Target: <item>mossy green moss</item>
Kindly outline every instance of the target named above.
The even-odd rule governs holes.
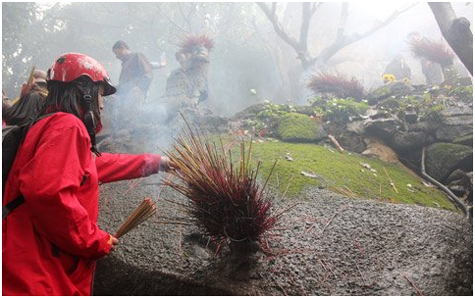
[[[443,182],[451,173],[453,171],[458,168],[465,171],[470,171],[473,169],[471,161],[473,158],[473,148],[468,146],[449,143],[434,143],[427,147],[426,154],[426,161],[425,159],[427,173],[437,180]]]
[[[434,143],[427,148],[427,152],[428,158],[435,160],[433,161],[438,161],[442,164],[447,165],[447,164],[454,165],[459,161],[473,154],[473,149],[468,146],[450,143]]]
[[[453,143],[462,145],[471,146],[473,147],[473,135],[471,134],[465,136],[459,137],[452,141]]]
[[[383,86],[373,91],[369,96],[370,98],[375,99],[383,98],[388,96],[392,93],[390,88],[387,86]]]
[[[443,193],[436,189],[424,186],[419,178],[401,166],[394,164],[390,164],[356,154],[340,153],[321,146],[310,144],[293,144],[281,142],[257,142],[252,145],[252,155],[255,161],[259,160],[263,161],[262,177],[267,177],[274,161],[278,160],[275,170],[270,179],[270,183],[283,193],[287,190],[287,196],[295,197],[309,186],[322,187],[356,198],[365,198],[398,203],[416,204],[455,210],[453,206]],[[376,172],[370,170],[361,165],[361,163],[370,165]],[[316,177],[305,177],[302,172],[313,174]],[[390,181],[393,181],[395,188],[391,186]],[[294,160],[289,161],[290,157]]]
[[[316,142],[318,138],[322,136],[321,128],[317,124],[311,120],[309,116],[296,113],[290,113],[283,116],[280,121],[277,129],[277,133],[280,139],[289,142],[303,142],[307,143],[312,142]]]

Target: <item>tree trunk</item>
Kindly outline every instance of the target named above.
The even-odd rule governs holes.
[[[473,35],[470,29],[470,23],[465,17],[457,18],[450,2],[428,2],[429,5],[434,15],[443,36],[473,77]]]

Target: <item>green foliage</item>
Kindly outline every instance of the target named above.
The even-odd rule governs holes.
[[[289,142],[316,142],[319,134],[319,128],[314,121],[311,120],[309,116],[295,113],[290,113],[283,116],[280,121],[277,129],[277,133],[282,140]]]
[[[260,131],[261,129],[266,128],[268,134],[273,135],[275,134],[278,124],[279,120],[284,116],[290,113],[295,113],[295,108],[290,104],[276,104],[266,100],[262,111],[256,114],[256,119],[252,120],[248,120],[246,124],[252,128],[256,132]]]
[[[442,114],[443,108],[443,106],[441,105],[434,105],[423,113],[424,118],[428,121],[430,122],[442,124],[444,120],[444,118]]]
[[[324,118],[324,120],[328,120],[337,123],[346,123],[354,118],[357,118],[361,115],[365,113],[369,106],[366,100],[359,102],[352,98],[343,99],[339,98],[334,98],[330,100],[326,100],[321,97],[314,97],[308,101],[315,107],[315,113],[316,115]]]
[[[377,89],[371,93],[371,97],[375,99],[382,98],[384,98],[388,96],[392,93],[391,88],[387,87],[389,86],[384,86]]]
[[[449,96],[453,96],[460,100],[464,101],[465,102],[471,102],[473,99],[473,85],[465,86],[460,85],[453,87],[448,93]]]
[[[467,146],[458,144],[448,143],[435,143],[428,147],[428,155],[432,156],[433,160],[442,162],[444,164],[456,164],[457,161],[461,160],[462,157],[466,157],[472,154],[474,148]],[[429,153],[430,150],[430,155]]]
[[[256,115],[260,119],[275,119],[280,118],[280,117],[289,113],[294,112],[296,111],[294,107],[292,105],[288,104],[275,104],[267,100],[264,106],[263,110]]]
[[[443,117],[442,112],[444,108],[442,101],[437,97],[432,96],[427,90],[422,97],[422,95],[406,95],[399,97],[392,97],[380,103],[377,107],[381,110],[393,113],[398,113],[403,112],[409,110],[415,110],[419,114],[422,119],[436,123],[443,123],[444,118]]]
[[[297,197],[301,192],[310,187],[323,187],[356,198],[372,199],[397,203],[416,204],[452,210],[456,210],[443,193],[434,188],[430,188],[423,185],[421,180],[404,168],[395,164],[390,164],[355,154],[340,153],[328,150],[324,147],[312,144],[294,144],[279,142],[273,143],[254,143],[253,148],[253,157],[255,161],[259,160],[263,161],[262,177],[267,177],[273,165],[273,160],[279,160],[269,183],[283,193],[287,190],[287,197]],[[375,173],[363,167],[360,163],[368,164],[376,171]],[[303,172],[315,174],[315,177],[307,177],[301,174]],[[388,175],[394,183],[397,193],[391,185]],[[285,156],[291,156],[294,161],[288,161]],[[384,169],[388,172],[387,176]]]

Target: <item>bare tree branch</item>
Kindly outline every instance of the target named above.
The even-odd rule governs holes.
[[[185,16],[181,3],[177,3],[178,5],[179,10],[184,20],[188,26],[188,32],[191,32],[192,28],[191,24],[189,20],[189,19],[191,12],[192,9],[190,7],[190,11],[189,11],[187,16]],[[192,5],[191,3],[192,7],[193,7],[193,2]]]
[[[300,31],[300,37],[299,35],[300,44],[303,49],[307,49],[307,43],[309,27],[310,23],[311,13],[310,3],[306,2],[302,4],[302,21]]]
[[[288,34],[284,29],[278,20],[276,14],[275,15],[276,9],[276,2],[272,3],[272,9],[270,10],[266,4],[261,2],[257,2],[257,4],[266,15],[269,20],[272,24],[274,28],[274,29],[278,35],[280,37],[287,43],[294,48],[295,51],[298,52],[300,51],[299,44],[299,42]]]
[[[473,35],[470,29],[470,23],[465,17],[457,18],[450,2],[428,2],[429,5],[435,17],[443,36],[468,70],[473,76]]]
[[[276,2],[272,3],[271,10],[265,3],[257,2],[257,4],[265,14],[271,23],[277,35],[294,49],[297,54],[298,59],[300,59],[303,68],[306,69],[317,63],[324,64],[334,55],[343,48],[372,34],[378,30],[388,25],[393,21],[401,14],[419,3],[412,4],[401,11],[396,11],[384,21],[377,24],[367,31],[361,34],[354,33],[350,36],[346,36],[344,33],[348,16],[348,3],[343,3],[339,26],[338,27],[335,41],[314,58],[311,58],[308,48],[308,36],[311,19],[315,12],[322,3],[317,4],[306,2],[302,3],[302,21],[300,29],[299,40],[297,40],[285,31],[276,14]]]
[[[235,7],[236,2],[230,2],[230,6],[231,5],[228,13],[226,13],[226,16],[228,16],[228,21],[224,21],[218,26],[222,29],[217,31],[220,32],[214,37],[216,37],[225,35],[228,30],[233,27],[232,25],[235,18],[234,19]]]
[[[323,3],[319,2],[321,3],[312,3],[311,14],[312,15],[314,14]]]
[[[338,40],[343,37],[344,32],[346,27],[346,23],[348,18],[348,2],[344,2],[343,4],[342,2],[342,9],[341,13],[340,20],[337,31],[337,40]]]
[[[367,31],[361,34],[355,33],[348,37],[348,36],[343,35],[335,40],[333,44],[324,49],[318,56],[314,58],[309,62],[309,67],[317,62],[322,64],[326,63],[330,58],[343,48],[351,44],[367,37],[388,25],[396,19],[400,15],[413,7],[419,3],[415,3],[399,11],[399,10],[392,13],[387,19],[382,22],[377,24]]]
[[[302,21],[300,29],[299,41],[288,34],[284,29],[282,25],[278,20],[276,13],[276,3],[272,3],[272,13],[269,9],[265,3],[259,2],[257,4],[266,15],[272,24],[275,30],[279,37],[280,37],[296,51],[298,59],[300,59],[303,66],[307,66],[310,59],[308,51],[308,35],[310,24],[311,18],[315,11],[318,6],[314,6],[312,10],[311,3],[307,2],[302,3]]]
[[[167,19],[172,25],[185,34],[189,32],[181,26],[176,23],[168,14],[164,13],[162,9],[157,9],[158,13]]]

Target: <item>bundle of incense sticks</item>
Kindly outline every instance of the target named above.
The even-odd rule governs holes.
[[[121,226],[117,232],[114,237],[119,238],[127,233],[142,223],[153,215],[157,212],[157,208],[154,202],[151,198],[145,198],[141,204],[129,217]]]

